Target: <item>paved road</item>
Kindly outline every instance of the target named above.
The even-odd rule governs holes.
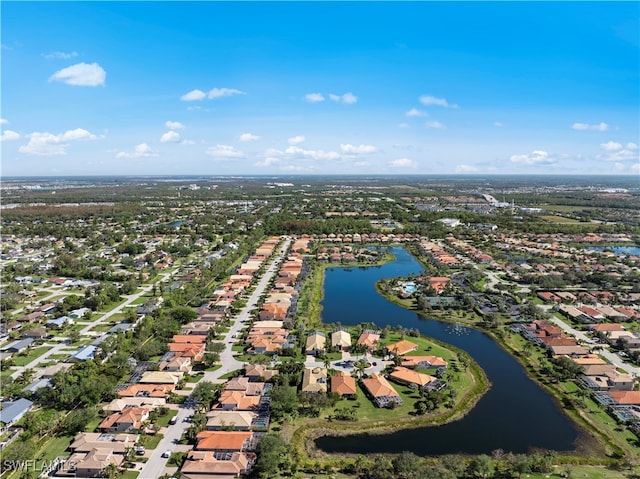
[[[285,255],[291,243],[289,238],[284,243],[259,281],[255,289],[249,298],[246,305],[236,317],[229,331],[224,338],[225,349],[220,355],[222,366],[214,371],[206,372],[201,381],[220,382],[220,377],[229,372],[243,368],[244,364],[234,358],[232,346],[235,341],[233,336],[238,334],[250,317],[251,312],[260,298],[263,294],[272,278],[280,267],[280,261]],[[181,407],[178,414],[178,421],[173,425],[169,425],[163,438],[149,457],[137,479],[156,479],[166,473],[165,469],[167,460],[161,456],[165,450],[175,450],[175,444],[181,437],[184,432],[188,429],[189,423],[183,421],[185,417],[192,414],[192,409]]]
[[[108,312],[100,316],[91,322],[85,327],[80,330],[81,335],[88,333],[91,329],[106,321],[114,315],[121,312],[124,308],[130,305],[139,298],[152,290],[153,286],[159,282],[165,281],[178,270],[177,269],[170,273],[162,273],[160,279],[154,283],[145,287],[140,291],[131,295],[125,296],[125,302]],[[47,361],[50,356],[59,354],[64,349],[70,349],[69,345],[62,341],[54,346],[48,351],[31,362],[24,366],[16,367],[15,372],[10,375],[14,379],[18,378],[22,372],[28,369],[34,369],[40,364]],[[40,376],[41,371],[35,370],[33,378],[36,379]],[[102,336],[108,334],[105,332]],[[101,336],[96,336],[96,339]]]
[[[566,333],[574,336],[577,340],[582,341],[590,345],[594,344],[592,340],[588,335],[581,331],[577,330],[553,314],[552,307],[551,305],[539,305],[537,306],[550,313],[551,313],[550,320],[552,322],[562,329]],[[636,367],[624,361],[616,354],[607,349],[607,345],[601,344],[605,349],[597,352],[617,367],[632,375],[636,375],[640,377],[640,367]]]

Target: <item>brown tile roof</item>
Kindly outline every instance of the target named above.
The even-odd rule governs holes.
[[[363,385],[369,392],[373,397],[392,396],[400,396],[384,377],[376,374],[374,374],[370,377],[362,380]]]
[[[612,390],[608,393],[617,404],[632,405],[640,405],[640,391],[620,391]]]
[[[339,373],[331,377],[331,391],[339,394],[340,395],[355,395],[357,392],[356,383],[354,378],[344,372],[339,372]]]
[[[205,450],[214,451],[216,450],[245,451],[253,435],[253,432],[231,431],[202,431],[196,435],[197,443],[195,449],[200,451]]]
[[[394,343],[387,345],[386,348],[389,352],[398,355],[403,355],[408,353],[417,349],[418,345],[415,343],[405,340],[401,340]]]

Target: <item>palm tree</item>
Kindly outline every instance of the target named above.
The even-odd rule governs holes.
[[[118,467],[115,463],[111,462],[104,469],[104,476],[110,479],[115,479],[119,473]]]

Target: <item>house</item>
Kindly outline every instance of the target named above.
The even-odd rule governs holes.
[[[607,393],[617,405],[640,405],[640,391],[618,391],[612,390]]]
[[[420,388],[424,388],[438,379],[427,374],[420,373],[414,370],[403,367],[396,367],[389,376],[393,380],[399,383]]]
[[[200,451],[211,451],[232,453],[253,450],[254,446],[254,437],[252,432],[236,431],[203,431],[197,434],[195,450]]]
[[[10,427],[20,420],[29,410],[32,406],[33,402],[23,398],[21,398],[14,401],[5,401],[0,404],[0,424],[5,428]]]
[[[253,421],[257,418],[258,414],[250,411],[237,411],[213,410],[207,413],[207,421],[206,430],[230,430],[247,431],[251,430]]]
[[[187,458],[180,470],[181,477],[184,479],[209,479],[213,478],[217,479],[234,478],[240,477],[249,474],[256,458],[254,453],[235,452],[228,454],[220,454],[213,451],[199,451],[193,450],[188,453]]]
[[[119,467],[123,462],[128,449],[134,447],[139,439],[139,435],[129,434],[110,434],[81,432],[76,437],[74,441],[68,448],[73,452],[61,468],[56,472],[56,476],[67,477],[104,477],[104,471],[107,466],[112,463]]]
[[[250,381],[268,381],[274,377],[275,375],[279,374],[279,370],[269,370],[266,366],[259,364],[245,364],[245,376],[249,378]]]
[[[327,368],[314,367],[316,368],[304,368],[303,377],[301,392],[327,393]]]
[[[71,325],[75,323],[74,319],[68,316],[63,316],[58,318],[49,320],[45,323],[46,325],[57,328],[63,328],[66,324]]]
[[[227,391],[242,391],[245,395],[250,396],[261,396],[265,389],[265,382],[251,382],[248,377],[236,377],[229,380],[225,385],[224,390]]]
[[[78,350],[76,353],[75,353],[69,357],[68,361],[86,361],[94,358],[96,351],[97,351],[97,347],[93,345],[88,345]]]
[[[183,375],[183,372],[159,371],[147,371],[142,374],[139,383],[142,384],[164,384],[175,385],[179,382]]]
[[[325,334],[317,331],[310,333],[308,337],[307,336],[305,351],[307,354],[311,354],[316,355],[321,354],[325,351],[326,343],[326,338]]]
[[[448,366],[448,362],[442,358],[435,356],[403,356],[401,364],[404,367],[438,368],[436,369],[445,368]]]
[[[398,393],[395,390],[383,376],[374,373],[371,377],[362,379],[362,384],[366,392],[370,396],[377,407],[392,407],[402,405],[402,400]]]
[[[418,347],[418,345],[412,342],[405,340],[401,340],[394,343],[387,345],[386,348],[389,354],[394,354],[398,356],[404,355],[410,352],[415,351]]]
[[[23,338],[42,339],[49,337],[50,335],[46,330],[45,328],[34,328],[24,332],[22,335],[22,339]]]
[[[351,376],[344,372],[339,372],[339,373],[331,377],[331,391],[336,393],[343,397],[354,397],[357,393],[357,389],[355,379]]]
[[[102,421],[98,426],[98,429],[103,432],[130,432],[134,430],[140,430],[143,423],[149,419],[149,409],[142,407],[128,407],[119,412],[113,413]]]
[[[343,329],[338,329],[332,333],[331,338],[331,345],[335,348],[343,351],[347,351],[351,345],[351,338],[350,333]]]
[[[171,384],[134,384],[125,387],[117,391],[117,394],[122,397],[134,397],[157,398],[165,398],[175,389],[175,385]]]
[[[244,391],[225,390],[221,394],[217,404],[213,407],[229,411],[246,410],[252,410],[256,409],[260,403],[260,396],[256,395],[251,396],[247,396]]]
[[[380,339],[380,331],[364,330],[360,336],[357,342],[358,345],[364,346],[372,350],[376,348],[378,343]]]
[[[166,399],[162,398],[157,398],[145,397],[126,397],[115,399],[105,406],[103,409],[108,412],[122,412],[124,409],[134,407],[140,407],[152,410],[158,407],[166,405]]]
[[[0,348],[0,351],[12,353],[20,353],[27,350],[34,342],[34,338],[25,338],[27,339],[18,340],[11,343]]]
[[[169,357],[165,358],[159,363],[159,367],[160,371],[167,372],[176,372],[187,373],[191,372],[192,368],[192,362],[191,358],[187,357],[175,357],[174,353],[166,353],[170,355]]]

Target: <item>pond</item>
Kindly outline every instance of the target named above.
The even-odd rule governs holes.
[[[364,454],[371,453],[398,453],[408,450],[420,455],[437,455],[453,453],[474,454],[488,454],[497,449],[517,453],[525,453],[535,449],[566,451],[574,450],[580,433],[575,425],[560,409],[549,394],[527,376],[522,366],[487,335],[480,331],[426,318],[389,302],[377,293],[374,285],[378,280],[421,273],[422,267],[404,248],[390,248],[397,260],[383,266],[355,268],[346,271],[340,268],[327,269],[326,274],[322,318],[325,323],[339,322],[344,325],[355,325],[362,322],[371,322],[381,327],[401,325],[406,328],[418,329],[421,333],[467,351],[484,370],[492,387],[463,419],[438,427],[423,427],[404,430],[389,434],[361,434],[335,437],[325,436],[316,440],[317,448],[327,452]]]

